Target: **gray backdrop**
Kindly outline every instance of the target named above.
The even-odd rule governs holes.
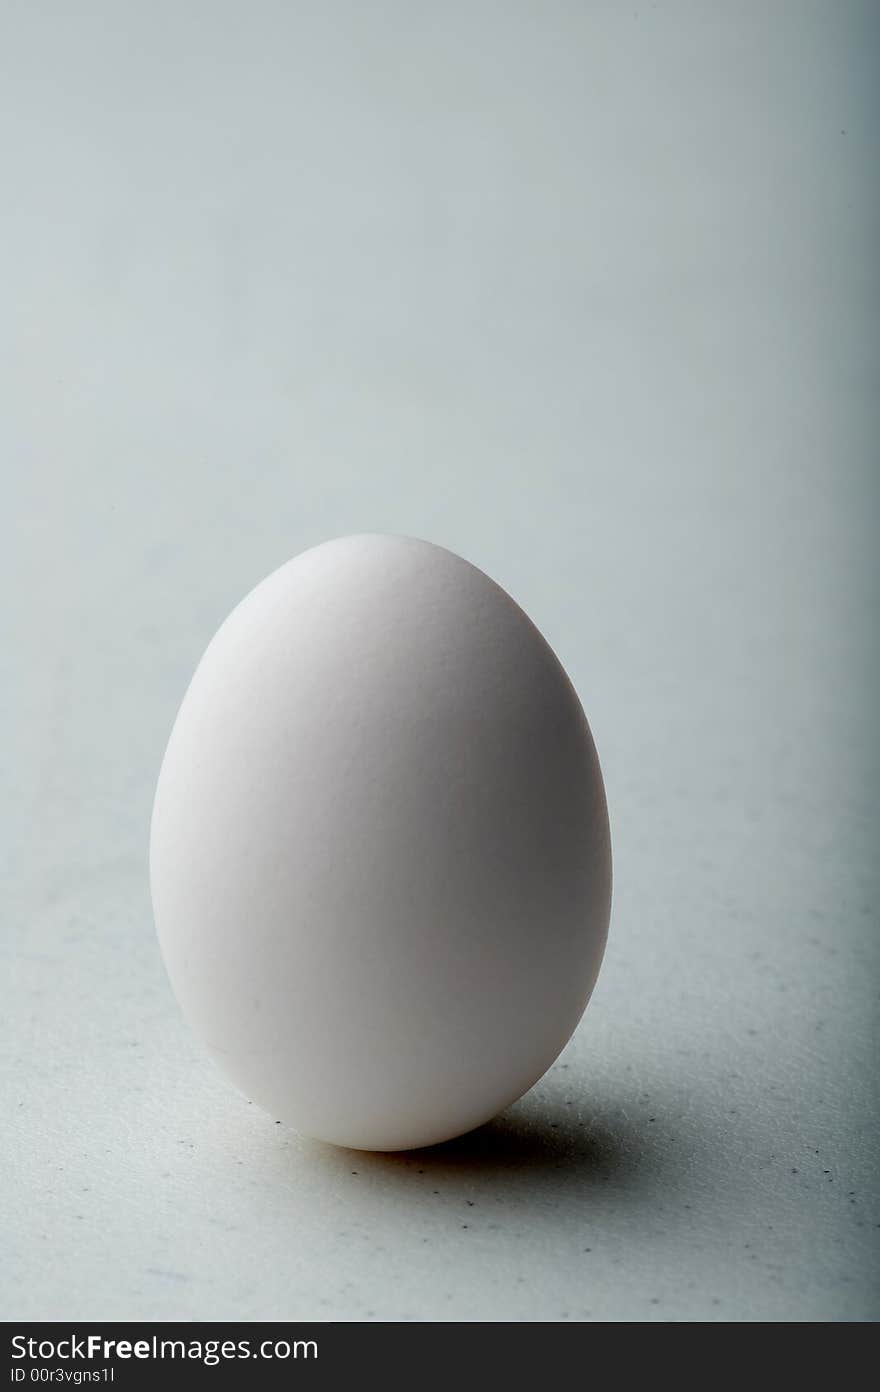
[[[246,3],[2,1],[0,425],[4,509],[3,963],[4,1318],[257,1317],[568,1319],[859,1319],[878,1314],[875,1055],[878,738],[877,521],[878,5],[849,3]],[[305,1143],[239,1098],[204,1060],[174,1007],[155,947],[146,876],[147,830],[155,777],[176,706],[210,634],[242,594],[296,551],[334,534],[395,530],[439,540],[489,570],[531,614],[562,658],[584,701],[607,775],[617,882],[609,950],[594,1000],[573,1043],[542,1085],[496,1126],[435,1154],[376,1158]]]

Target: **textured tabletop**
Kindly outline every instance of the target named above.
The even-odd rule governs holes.
[[[877,281],[878,9],[851,4],[296,4],[35,4],[3,12],[0,448],[4,498],[2,1069],[2,1318],[633,1319],[866,1319],[879,1315],[876,1050],[878,857]],[[308,1143],[236,1094],[203,1057],[174,1004],[157,951],[147,885],[148,825],[156,775],[177,705],[205,645],[235,601],[290,555],[329,536],[370,529],[424,536],[461,552],[509,588],[559,653],[587,709],[606,777],[616,861],[609,949],[593,1000],[570,1046],[538,1087],[495,1124],[436,1151],[381,1157]]]

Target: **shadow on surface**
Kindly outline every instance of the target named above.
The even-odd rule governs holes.
[[[417,1177],[469,1184],[491,1182],[512,1188],[604,1188],[618,1192],[629,1190],[655,1191],[671,1167],[672,1156],[662,1138],[665,1128],[656,1124],[661,1118],[633,1119],[622,1105],[604,1105],[598,1100],[576,1113],[570,1100],[534,1091],[494,1120],[459,1138],[429,1148],[399,1152],[370,1152],[347,1150],[318,1142],[309,1142],[309,1149],[324,1161],[356,1177],[379,1180],[384,1185],[410,1182]]]
[[[421,1150],[370,1155],[372,1159],[384,1160],[391,1165],[416,1163],[420,1166],[482,1171],[489,1169],[558,1169],[572,1165],[609,1177],[626,1162],[626,1150],[621,1137],[600,1123],[579,1124],[568,1121],[560,1111],[531,1102],[509,1110],[494,1120],[459,1138]]]

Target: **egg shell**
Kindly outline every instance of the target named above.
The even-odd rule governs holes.
[[[611,851],[604,787],[594,743],[578,697],[552,650],[516,603],[479,569],[439,546],[402,536],[361,535],[331,541],[301,554],[260,583],[224,621],[197,668],[175,722],[159,778],[151,828],[151,885],[161,949],[180,1007],[218,1064],[247,1097],[310,1136],[361,1149],[398,1150],[441,1142],[485,1122],[527,1090],[553,1062],[578,1023],[596,981],[606,941],[611,897]]]

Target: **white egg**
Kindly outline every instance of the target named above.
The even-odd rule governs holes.
[[[512,599],[480,570],[441,547],[402,536],[362,535],[327,542],[291,560],[256,587],[221,626],[198,666],[175,723],[160,774],[152,822],[150,880],[163,957],[182,1010],[220,1067],[248,1097],[308,1135],[351,1147],[394,1151],[441,1142],[488,1120],[536,1082],[568,1041],[593,990],[606,942],[611,894],[610,838],[603,782],[590,731],[576,693],[546,641]]]

